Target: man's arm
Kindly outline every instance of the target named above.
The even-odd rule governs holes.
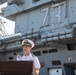
[[[39,74],[39,68],[35,68],[36,74],[37,75]]]

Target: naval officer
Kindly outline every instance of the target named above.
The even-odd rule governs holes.
[[[28,61],[32,60],[34,62],[35,72],[36,74],[34,75],[38,75],[39,74],[40,64],[39,60],[36,56],[31,53],[31,51],[34,46],[34,42],[32,40],[28,39],[24,39],[22,42],[22,46],[24,55],[22,56],[17,56],[17,61]]]

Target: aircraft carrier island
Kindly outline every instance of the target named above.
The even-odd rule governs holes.
[[[9,19],[13,21],[15,21],[15,34],[13,34],[5,36],[0,36],[0,61],[16,61],[16,57],[18,54],[20,55],[24,54],[22,52],[22,48],[21,43],[23,39],[30,39],[34,41],[35,42],[35,46],[32,51],[32,53],[38,57],[41,65],[41,67],[39,75],[76,75],[76,0],[7,0],[8,4],[7,7],[3,8],[2,11],[4,16]]]

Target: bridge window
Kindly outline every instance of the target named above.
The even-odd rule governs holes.
[[[32,0],[33,4],[34,3],[38,1],[41,1],[39,0]]]
[[[42,53],[44,54],[48,53],[48,50],[43,50]]]
[[[68,51],[76,50],[76,44],[67,44]]]
[[[61,65],[61,61],[59,60],[55,60],[57,61],[52,61],[52,65]]]
[[[39,51],[35,51],[37,52],[33,52],[34,55],[39,56],[41,55],[41,52]]]
[[[56,49],[50,49],[49,52],[50,53],[58,52],[58,50]]]

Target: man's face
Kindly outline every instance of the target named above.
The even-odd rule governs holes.
[[[23,45],[23,50],[27,51],[31,51],[31,49],[32,47],[28,45]]]

